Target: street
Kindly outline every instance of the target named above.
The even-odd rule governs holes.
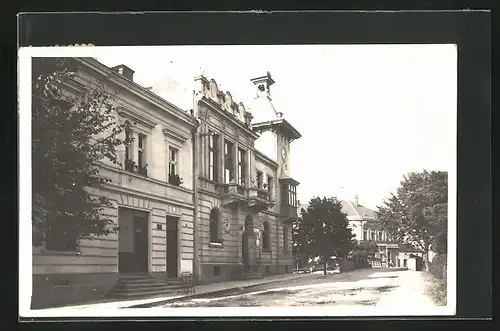
[[[433,307],[434,303],[423,294],[424,280],[421,272],[389,269],[361,269],[343,274],[317,275],[319,274],[308,275],[300,278],[278,283],[260,285],[248,290],[237,289],[233,293],[221,297],[208,295],[202,298],[177,301],[162,305],[162,307],[230,307],[311,306],[371,306],[393,308],[397,309],[403,300],[415,307]]]

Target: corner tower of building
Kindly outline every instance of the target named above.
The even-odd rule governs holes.
[[[301,138],[301,134],[286,120],[282,112],[277,111],[272,101],[270,86],[276,84],[269,71],[266,75],[251,79],[255,87],[256,94],[251,107],[253,117],[252,126],[252,130],[260,135],[255,143],[255,147],[278,164],[278,176],[279,184],[278,197],[277,201],[280,207],[280,213],[282,221],[292,220],[297,218],[297,209],[298,205],[297,196],[297,186],[300,184],[292,177],[291,170],[291,145],[294,140]]]

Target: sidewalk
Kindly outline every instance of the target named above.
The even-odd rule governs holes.
[[[185,294],[177,294],[175,292],[168,296],[149,298],[136,300],[114,301],[103,302],[101,301],[79,305],[42,309],[37,311],[52,311],[74,309],[110,309],[133,308],[146,308],[148,307],[162,304],[172,300],[190,298],[209,293],[223,292],[241,288],[246,288],[269,283],[278,282],[310,276],[310,274],[287,274],[285,275],[277,275],[265,277],[261,279],[234,281],[201,285],[195,285],[195,293]]]

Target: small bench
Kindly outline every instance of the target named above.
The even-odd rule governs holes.
[[[180,278],[180,285],[178,289],[178,293],[185,293],[183,294],[195,293],[195,289],[193,276],[192,273],[184,272],[182,272]]]

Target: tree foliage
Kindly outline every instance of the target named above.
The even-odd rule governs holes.
[[[356,244],[354,248],[356,251],[363,252],[368,256],[373,256],[377,253],[379,249],[375,241],[365,240],[364,241],[357,243]]]
[[[345,257],[353,248],[355,243],[353,239],[354,236],[348,226],[347,215],[341,211],[342,206],[340,201],[335,198],[321,198],[317,197],[310,200],[308,208],[301,210],[301,216],[294,224],[293,228],[295,249],[297,253],[306,255],[311,258],[319,257],[322,262],[326,262],[333,256],[341,258]]]
[[[410,173],[401,182],[396,194],[391,194],[390,198],[384,201],[384,205],[378,207],[378,217],[382,225],[396,241],[409,244],[427,253],[432,244],[434,249],[444,251],[446,250],[447,225],[448,191],[447,172],[439,171],[425,171]]]
[[[60,235],[68,237],[81,238],[103,235],[115,230],[110,224],[110,220],[102,218],[99,212],[112,205],[107,197],[93,195],[88,188],[99,189],[111,180],[99,174],[98,162],[107,158],[117,164],[117,154],[116,147],[129,142],[122,138],[122,132],[128,128],[129,122],[118,123],[114,115],[113,97],[107,93],[103,85],[97,82],[86,87],[84,91],[70,93],[68,87],[77,75],[79,68],[75,60],[67,58],[34,58],[32,68],[32,133],[33,233],[34,245],[40,245],[46,241],[48,235],[57,231]]]

